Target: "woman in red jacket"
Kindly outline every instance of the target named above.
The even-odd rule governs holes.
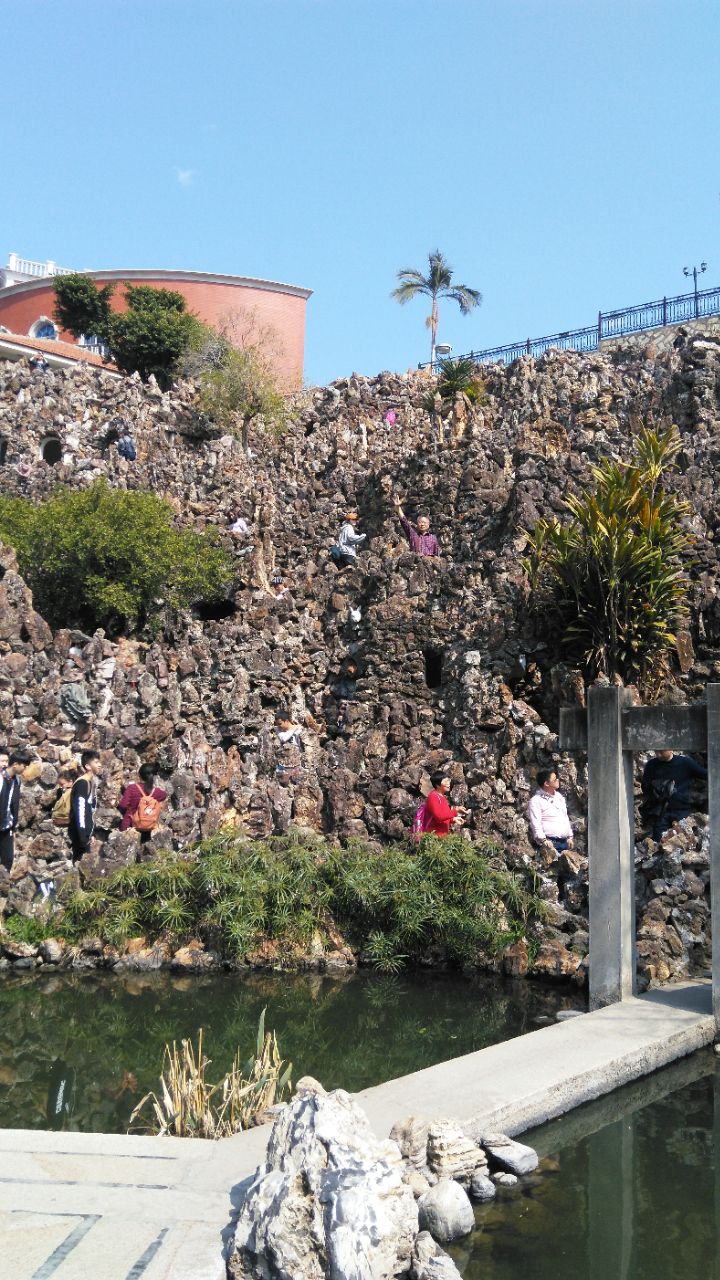
[[[450,833],[452,824],[457,828],[463,825],[462,815],[468,814],[469,810],[463,806],[451,807],[447,799],[447,795],[452,785],[450,779],[442,773],[437,773],[431,778],[433,789],[426,798],[425,809],[424,833],[440,836],[446,836]]]

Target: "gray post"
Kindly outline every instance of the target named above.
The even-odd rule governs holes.
[[[720,684],[707,684],[707,744],[708,800],[710,852],[711,925],[712,935],[712,991],[716,1036],[720,1036]]]
[[[593,686],[588,690],[588,764],[589,784],[588,807],[589,917],[590,946],[589,971],[590,1008],[595,1009],[633,995],[635,984],[634,848],[634,819],[632,753],[622,750],[622,712],[624,689]]]

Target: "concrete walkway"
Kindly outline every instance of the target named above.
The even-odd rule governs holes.
[[[219,1142],[11,1130],[0,1131],[0,1280],[222,1280],[225,1274],[223,1255],[239,1183],[262,1162],[269,1130],[265,1127]],[[566,1021],[364,1091],[357,1096],[378,1135],[385,1136],[395,1121],[414,1112],[431,1117],[455,1115],[470,1134],[499,1129],[516,1134],[631,1081],[714,1041],[710,982],[693,982],[668,988]]]

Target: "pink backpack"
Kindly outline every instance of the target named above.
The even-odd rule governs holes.
[[[417,842],[421,839],[422,835],[428,831],[429,827],[429,820],[427,812],[427,802],[425,801],[422,805],[418,807],[413,818],[411,829],[412,839]]]

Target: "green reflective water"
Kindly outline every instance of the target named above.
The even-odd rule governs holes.
[[[539,1171],[511,1190],[501,1191],[493,1204],[476,1208],[476,1232],[451,1250],[465,1280],[717,1280],[720,1275],[720,1164],[717,1154],[720,1137],[720,1064],[712,1051],[705,1051],[527,1135],[542,1157]]]
[[[211,1080],[227,1071],[238,1044],[248,1057],[254,1046],[259,1014],[267,1006],[266,1027],[277,1032],[282,1056],[294,1064],[293,1076],[313,1074],[328,1088],[341,1087],[354,1091],[534,1029],[538,1018],[552,1016],[558,1008],[581,1006],[583,997],[577,992],[499,978],[417,973],[394,978],[362,974],[340,980],[324,976],[276,974],[187,977],[164,974],[133,975],[65,974],[10,976],[0,982],[0,1127],[63,1127],[85,1131],[124,1132],[132,1109],[144,1092],[156,1088],[165,1043],[206,1030],[205,1049],[213,1061]]]

